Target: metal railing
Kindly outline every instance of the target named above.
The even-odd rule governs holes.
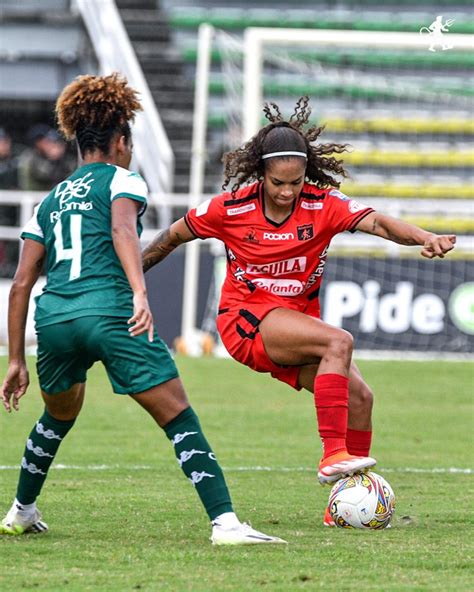
[[[86,26],[98,60],[102,74],[109,74],[113,72],[119,72],[125,76],[132,87],[139,91],[143,110],[137,116],[133,129],[134,147],[137,163],[143,174],[152,193],[161,201],[161,194],[171,192],[174,172],[174,157],[171,146],[147,83],[125,28],[114,0],[74,0],[71,8],[77,7]],[[160,225],[168,226],[170,222],[169,212],[165,207],[160,209]]]
[[[426,200],[386,198],[361,198],[360,201],[372,207],[377,211],[399,218],[418,216],[422,217],[439,219],[446,218],[472,219],[474,208],[472,201],[462,199]],[[0,190],[0,207],[7,206],[20,207],[19,226],[0,226],[0,240],[18,240],[23,227],[32,216],[34,207],[45,197],[45,192],[41,192],[6,190]],[[156,209],[156,219],[161,220],[160,210],[166,209],[172,220],[182,216],[183,212],[212,197],[212,194],[197,195],[190,193],[177,194],[167,193],[151,193],[149,201],[150,218]],[[412,249],[362,233],[351,234],[343,233],[336,236],[332,242],[333,247],[339,247],[354,250],[374,247],[391,255],[397,256],[401,252]],[[474,236],[462,235],[457,238],[456,252],[464,252],[472,256],[474,252]],[[152,226],[144,229],[141,239],[143,244],[148,243],[159,230],[166,227],[160,224],[159,228]]]

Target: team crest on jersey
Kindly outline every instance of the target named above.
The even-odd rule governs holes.
[[[313,224],[307,224],[305,225],[297,226],[297,230],[298,238],[299,241],[303,241],[312,239],[314,237]]]
[[[257,244],[260,242],[257,237],[257,236],[256,232],[254,228],[250,228],[246,233],[243,240],[246,242]]]

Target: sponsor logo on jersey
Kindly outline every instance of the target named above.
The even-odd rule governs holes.
[[[319,210],[323,209],[323,205],[325,205],[321,202],[312,202],[302,201],[301,204],[301,208],[308,210]]]
[[[293,273],[303,272],[306,269],[307,257],[298,257],[296,258],[292,258],[280,261],[272,262],[264,264],[258,264],[248,263],[246,271],[249,275],[267,274],[273,276],[278,276]]]
[[[55,190],[54,196],[59,199],[61,209],[63,204],[73,198],[79,199],[83,199],[87,196],[91,189],[91,183],[95,180],[91,177],[92,173],[90,172],[83,177],[76,179],[73,181],[68,179],[58,184]]]
[[[309,240],[313,238],[314,236],[313,224],[307,224],[305,225],[297,226],[297,230],[298,238],[299,241]]]
[[[306,291],[310,289],[314,285],[315,285],[319,278],[323,275],[327,257],[329,246],[328,244],[324,249],[319,256],[319,263],[317,267],[313,273],[309,276],[305,290]]]
[[[54,211],[50,213],[50,222],[54,223],[58,221],[63,213],[69,211],[88,211],[93,209],[93,202],[70,202],[64,204],[59,211]]]
[[[293,240],[294,238],[294,234],[290,232],[284,233],[274,233],[264,232],[263,236],[264,240],[279,241],[289,240]]]
[[[248,242],[252,243],[257,244],[260,242],[257,237],[256,231],[254,228],[250,228],[246,233],[244,237],[244,242]]]
[[[360,203],[355,200],[351,200],[350,199],[348,208],[351,213],[355,213],[362,210],[363,210],[370,206]]]
[[[280,279],[260,278],[252,279],[252,283],[258,287],[275,295],[284,296],[296,296],[302,293],[305,285],[300,281],[291,279]]]
[[[234,208],[230,208],[226,210],[228,216],[232,216],[237,215],[251,211],[256,209],[256,205],[255,203],[251,203],[238,207]]]
[[[94,181],[91,171],[83,177],[74,180],[74,181],[67,179],[57,185],[53,196],[59,200],[59,211],[54,211],[50,213],[50,222],[55,224],[60,218],[62,213],[71,210],[85,211],[93,209],[93,202],[78,202],[69,200],[76,199],[84,200],[87,196],[91,189],[91,185]]]
[[[329,191],[329,195],[336,197],[339,199],[341,199],[343,201],[348,201],[351,199],[350,198],[338,190],[336,189],[331,189],[333,190]]]
[[[208,210],[209,206],[211,202],[210,198],[199,205],[196,209],[196,216],[198,217],[206,214]]]

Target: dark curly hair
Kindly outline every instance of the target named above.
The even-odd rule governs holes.
[[[137,111],[142,109],[135,90],[128,86],[127,80],[116,73],[106,76],[80,75],[64,88],[56,103],[56,115],[60,130],[67,140],[76,139],[82,156],[86,152],[98,149],[104,153],[108,154],[112,137],[117,133],[129,139],[131,135],[129,121],[133,121]]]
[[[327,172],[334,173],[345,178],[349,175],[343,166],[343,161],[333,157],[334,153],[339,154],[347,150],[347,144],[336,144],[332,143],[312,145],[323,131],[325,126],[313,126],[305,130],[311,111],[308,96],[303,96],[298,100],[293,114],[288,121],[284,120],[279,108],[275,103],[266,103],[263,110],[266,117],[271,123],[262,128],[259,132],[241,147],[233,151],[225,153],[223,157],[225,178],[222,187],[223,191],[229,186],[231,179],[235,181],[231,188],[232,196],[245,183],[262,179],[266,168],[276,158],[301,158],[297,156],[281,156],[273,157],[263,160],[261,155],[282,151],[293,151],[304,152],[307,156],[307,162],[305,178],[320,188],[332,187],[339,188],[340,183]]]

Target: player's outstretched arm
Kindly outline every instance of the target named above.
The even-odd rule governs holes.
[[[439,235],[426,231],[421,228],[386,215],[375,212],[372,212],[357,224],[356,229],[371,234],[387,239],[402,245],[413,246],[419,245],[424,247],[421,251],[421,256],[431,259],[437,257],[444,258],[445,254],[454,248],[456,241],[456,237],[454,234],[446,235]]]
[[[145,272],[161,261],[180,245],[184,243],[188,242],[197,238],[189,229],[183,217],[175,222],[168,228],[158,233],[142,252],[143,270]]]
[[[31,291],[37,280],[42,270],[45,254],[45,248],[41,243],[31,239],[25,239],[20,259],[11,288],[9,298],[8,321],[9,351],[9,365],[6,376],[2,385],[0,395],[5,408],[9,413],[12,409],[19,410],[19,400],[25,393],[29,384],[29,377],[25,357],[25,333],[27,316]]]

